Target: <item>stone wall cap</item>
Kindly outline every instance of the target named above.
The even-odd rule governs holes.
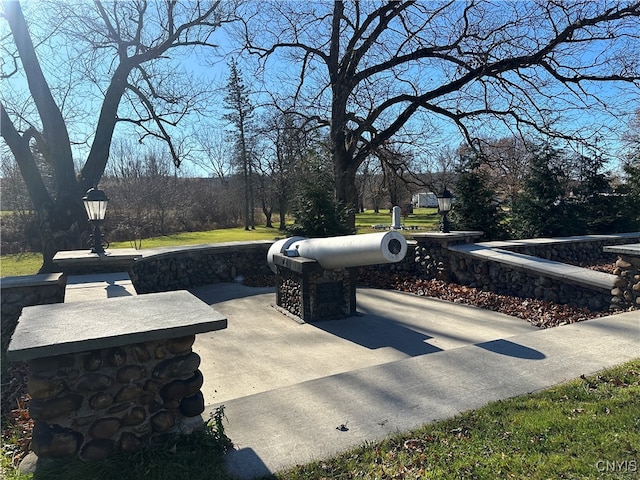
[[[491,247],[485,244],[466,244],[462,245],[451,246],[447,249],[452,251],[466,254],[474,257],[505,264],[513,267],[535,272],[554,278],[562,279],[570,282],[589,285],[603,289],[611,289],[617,276],[612,274],[596,271],[542,258]]]
[[[584,235],[564,237],[553,237],[549,238],[545,237],[535,238],[499,241],[479,242],[480,245],[497,248],[506,248],[533,245],[542,245],[565,244],[600,241],[608,241],[620,239],[632,239],[636,238],[640,239],[640,232],[625,233],[601,235]]]
[[[227,319],[204,302],[184,290],[113,298],[103,300],[32,306],[23,309],[7,352],[7,360],[15,361],[54,356],[178,337],[224,329],[227,325]]]
[[[142,257],[141,252],[133,248],[120,248],[116,249],[107,249],[104,254],[93,253],[88,250],[59,251],[55,254],[53,259],[54,263],[61,265],[92,263],[106,263],[128,261],[132,261]]]
[[[199,252],[209,250],[216,251],[216,252],[229,250],[230,251],[237,251],[257,245],[269,245],[273,244],[275,240],[256,240],[252,241],[239,241],[192,245],[186,245],[171,247],[159,247],[140,250],[139,252],[143,258],[159,257],[178,254],[188,254],[191,252]]]
[[[449,240],[454,239],[465,238],[471,236],[475,236],[479,237],[485,234],[483,231],[454,231],[445,233],[443,232],[439,232],[433,231],[435,232],[411,233],[410,237],[416,240],[427,239],[445,239]]]
[[[636,243],[634,244],[627,244],[623,245],[607,246],[603,247],[603,251],[609,253],[613,253],[634,256],[640,257],[640,243]]]
[[[40,274],[17,276],[8,276],[0,279],[0,287],[5,288],[25,287],[32,286],[44,286],[53,284],[66,285],[66,276],[62,273],[48,273],[46,274]]]

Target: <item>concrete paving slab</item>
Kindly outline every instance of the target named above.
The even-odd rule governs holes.
[[[305,324],[300,324],[275,309],[275,294],[273,289],[257,289],[235,284],[220,284],[190,290],[228,319],[227,330],[198,335],[193,348],[202,358],[200,367],[205,379],[202,389],[207,404],[223,402],[233,399],[349,371],[533,331],[538,330],[523,320],[473,307],[400,292],[363,288],[357,290],[357,308],[359,315],[344,319]]]
[[[237,447],[227,458],[230,471],[244,479],[254,478],[298,464],[321,459],[369,441],[375,441],[396,433],[416,428],[424,424],[452,417],[461,412],[480,407],[490,402],[536,391],[637,358],[640,351],[640,312],[632,312],[550,329],[530,332],[449,350],[416,356],[324,377],[224,402],[227,423],[224,428]],[[208,407],[205,417],[217,407],[219,403]]]
[[[226,457],[231,471],[243,479],[256,478],[297,464],[321,459],[352,447],[421,426],[494,401],[536,391],[637,358],[640,354],[640,312],[632,312],[541,331],[522,320],[476,308],[398,292],[372,289],[357,289],[358,316],[340,320],[300,325],[270,307],[275,300],[273,291],[228,284],[200,288],[192,292],[228,318],[228,330],[198,336],[194,348],[203,358],[201,366],[205,380],[203,391],[208,406],[203,419],[223,404],[228,421],[225,429],[237,448]]]
[[[84,275],[72,275],[68,276],[65,294],[65,303],[80,301],[93,301],[102,299],[138,295],[127,272],[117,272],[115,273],[107,273]]]
[[[208,405],[200,420],[205,419],[219,406],[224,404],[227,421],[225,429],[237,448],[226,457],[231,472],[246,480],[298,464],[323,458],[355,446],[443,419],[493,401],[536,391],[628,361],[640,355],[640,312],[631,312],[541,331],[522,320],[476,308],[398,292],[370,289],[357,289],[358,317],[312,324],[299,324],[274,309],[274,289],[245,287],[235,283],[196,288],[191,292],[228,319],[228,330],[198,334],[194,349],[201,357],[205,383],[202,390]],[[69,277],[68,301],[136,294],[127,277],[120,274]]]

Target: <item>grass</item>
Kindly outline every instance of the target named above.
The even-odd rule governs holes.
[[[418,227],[421,231],[437,230],[440,219],[435,208],[415,208],[413,214],[409,214],[401,219],[402,225],[406,227]],[[373,225],[382,225],[389,226],[392,222],[392,214],[387,210],[381,210],[378,214],[373,211],[366,211],[356,215],[356,228],[358,233],[368,233],[378,231],[372,228]]]
[[[221,229],[199,232],[187,232],[159,237],[155,237],[143,239],[141,243],[142,248],[150,248],[174,246],[230,242],[235,241],[270,240],[277,238],[282,238],[286,235],[276,228],[268,228],[264,226],[257,225],[254,230],[246,230],[242,227],[235,228]],[[111,242],[108,248],[128,248],[133,247],[133,242]]]
[[[25,253],[6,255],[2,255],[0,258],[0,276],[4,277],[9,276],[15,276],[36,274],[42,265],[42,253],[29,253]]]
[[[286,237],[285,232],[280,231],[276,228],[267,228],[259,224],[254,230],[246,230],[242,227],[238,228],[220,229],[201,232],[188,232],[158,237],[143,239],[139,245],[140,248],[151,248],[228,242],[235,241],[272,240]],[[24,253],[13,255],[1,255],[0,260],[0,276],[7,276],[28,275],[37,273],[42,264],[41,253]],[[403,226],[416,226],[422,231],[436,230],[440,219],[434,208],[421,208],[415,209],[414,213],[402,219]],[[391,225],[391,215],[387,210],[377,214],[372,211],[367,211],[356,216],[356,226],[358,234],[380,231],[372,228],[373,225]],[[123,242],[112,242],[108,248],[130,248],[135,246],[133,242],[127,241]]]

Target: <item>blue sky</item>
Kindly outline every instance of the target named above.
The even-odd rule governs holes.
[[[71,135],[77,143],[74,149],[77,161],[82,163],[89,147],[82,143],[91,138],[101,99],[101,92],[97,87],[87,88],[85,84],[77,83],[73,74],[74,58],[73,45],[66,44],[60,37],[47,37],[38,50],[54,93],[65,113],[70,119],[68,123]],[[187,133],[187,139],[209,129],[226,130],[226,122],[222,121],[224,89],[227,76],[227,60],[223,53],[231,48],[224,28],[215,33],[215,41],[222,45],[219,56],[210,52],[195,52],[189,56],[171,61],[172,69],[186,73],[209,84],[210,89],[206,96],[207,106],[202,115],[192,115],[183,126],[183,131]],[[282,59],[271,64],[271,69],[262,77],[253,77],[252,63],[240,65],[247,85],[256,91],[263,88],[262,81],[271,86],[281,87],[283,80],[280,76],[298,67]],[[457,130],[439,119],[434,119],[434,130],[441,133],[442,137],[430,139],[434,148],[445,146],[455,147],[462,139]],[[598,94],[610,104],[625,104],[630,114],[640,103],[637,86],[635,92],[628,93],[623,97],[619,91],[607,87]],[[3,83],[3,95],[24,96],[26,102],[24,79],[17,76]],[[577,110],[569,120],[573,126],[581,124],[588,126],[604,118],[596,118],[594,111]],[[38,1],[32,0],[25,5],[25,15],[33,26],[37,25],[38,18],[43,12],[38,10]],[[481,131],[487,135],[500,136],[508,133],[501,129],[499,123],[486,122],[481,125]],[[622,132],[626,121],[623,117],[610,117],[604,121],[614,128],[613,122],[621,122],[614,129]],[[122,124],[116,131],[117,136],[135,140],[130,130]],[[614,136],[603,136],[602,143],[609,142],[613,149],[619,140]],[[44,37],[44,33],[33,28],[34,38]],[[261,96],[256,93],[252,99],[255,104],[261,103]],[[418,116],[413,120],[414,124],[429,120]],[[185,172],[193,165],[185,161]],[[6,23],[2,21],[2,28],[6,29]]]

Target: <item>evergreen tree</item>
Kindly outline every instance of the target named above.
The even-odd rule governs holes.
[[[640,148],[638,148],[629,154],[623,168],[626,175],[626,183],[620,187],[617,192],[620,196],[618,197],[622,203],[621,212],[623,226],[621,231],[636,231],[640,230]]]
[[[580,155],[577,160],[575,186],[572,190],[572,197],[568,207],[571,212],[573,230],[569,233],[574,235],[591,234],[607,234],[618,230],[620,207],[618,199],[611,195],[612,191],[608,174],[602,170],[606,162],[602,157]]]
[[[529,173],[525,176],[523,191],[514,200],[512,210],[512,227],[514,234],[517,238],[531,238],[561,236],[566,235],[570,228],[566,214],[566,207],[565,192],[566,178],[560,164],[560,152],[547,144],[533,154]]]
[[[616,193],[622,204],[622,217],[624,225],[623,231],[635,231],[640,230],[640,108],[638,108],[629,124],[628,130],[624,133],[623,138],[625,149],[623,169],[626,176],[624,184],[620,186]]]
[[[292,213],[295,219],[294,224],[287,229],[288,234],[294,236],[317,237],[327,237],[339,235],[346,235],[356,233],[348,224],[349,216],[355,213],[334,198],[332,186],[333,181],[329,174],[319,174],[303,182],[295,199]]]
[[[496,192],[488,187],[488,174],[481,167],[481,161],[475,156],[463,161],[459,170],[455,187],[455,203],[450,215],[453,227],[457,230],[480,230],[484,232],[486,240],[504,239],[508,237],[507,229],[504,225],[504,215],[496,198]]]
[[[239,161],[244,183],[244,211],[245,231],[255,227],[253,212],[253,167],[249,150],[249,143],[248,132],[254,109],[249,98],[249,91],[244,83],[236,61],[232,59],[229,63],[229,76],[227,84],[227,94],[224,100],[228,113],[222,117],[233,124],[238,135],[237,142]]]

